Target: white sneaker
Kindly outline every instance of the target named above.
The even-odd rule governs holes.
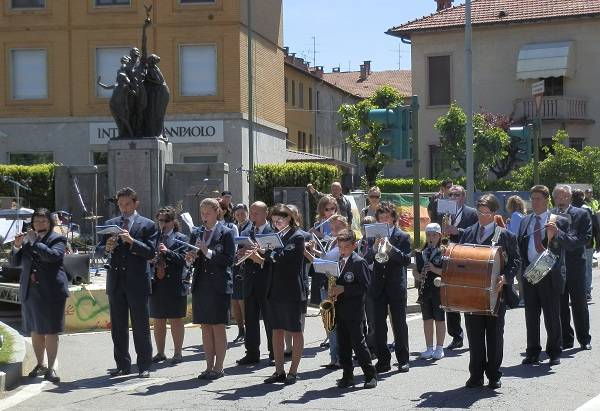
[[[443,348],[436,348],[432,354],[432,358],[435,360],[439,360],[443,358],[445,356]]]
[[[434,354],[434,352],[433,348],[427,348],[427,350],[423,352],[420,353],[420,358],[423,359],[431,359]]]

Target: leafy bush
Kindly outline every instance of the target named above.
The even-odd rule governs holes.
[[[31,192],[20,189],[20,196],[28,200],[28,203],[31,208],[45,207],[49,209],[54,209],[54,174],[55,164],[37,164],[32,166],[12,165],[0,165],[0,175],[10,176],[13,180],[22,182],[31,188]],[[0,181],[0,196],[13,197],[15,196],[12,183]]]
[[[412,193],[413,189],[413,178],[397,178],[389,179],[383,178],[377,180],[377,185],[383,193]],[[441,180],[420,178],[420,192],[438,192]],[[461,177],[457,179],[453,179],[454,184],[465,185],[464,177]]]
[[[273,191],[274,187],[306,187],[307,184],[312,183],[317,190],[324,192],[329,192],[329,187],[334,181],[339,180],[341,174],[338,168],[335,166],[323,164],[306,162],[296,162],[298,163],[275,164],[261,164],[255,166],[255,199],[263,201],[269,205],[273,205]]]

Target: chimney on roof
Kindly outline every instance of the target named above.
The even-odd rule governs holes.
[[[369,75],[371,74],[371,61],[369,60],[365,60],[363,63],[364,67],[365,65],[366,74]]]
[[[360,67],[360,75],[359,79],[362,81],[364,81],[367,79],[368,75],[367,66],[366,68],[365,64],[361,64]]]
[[[320,78],[323,78],[324,71],[324,67],[322,66],[317,66],[313,68],[312,73],[316,76]]]
[[[339,66],[337,67],[333,67],[332,69],[332,73],[338,73],[340,72],[340,68]]]
[[[448,8],[452,7],[452,1],[454,0],[435,0],[437,4],[437,12],[441,11]]]

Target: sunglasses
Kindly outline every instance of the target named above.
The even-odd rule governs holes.
[[[457,198],[462,197],[462,193],[449,193],[448,196],[450,198]]]
[[[379,199],[381,197],[377,195],[369,195],[369,198],[375,198]]]
[[[335,207],[331,207],[333,208],[325,208],[325,211],[334,211],[338,208]]]
[[[477,209],[477,214],[480,216],[492,216],[495,214],[493,213],[485,213],[478,210]]]

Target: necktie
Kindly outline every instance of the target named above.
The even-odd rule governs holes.
[[[121,223],[121,228],[125,230],[128,230],[129,226],[129,219],[127,218],[123,218],[122,225]]]
[[[340,274],[342,273],[345,263],[345,262],[344,258],[340,258],[339,263],[339,268]]]
[[[481,243],[483,242],[484,238],[483,238],[485,230],[485,228],[484,226],[480,226],[479,231],[478,238],[479,238],[478,242]]]
[[[207,230],[204,231],[203,240],[205,242],[207,242],[211,236],[212,230],[207,229]]]
[[[535,248],[537,253],[541,253],[544,249],[543,245],[542,244],[541,221],[541,220],[540,216],[536,216],[536,221],[534,227],[534,240]]]

